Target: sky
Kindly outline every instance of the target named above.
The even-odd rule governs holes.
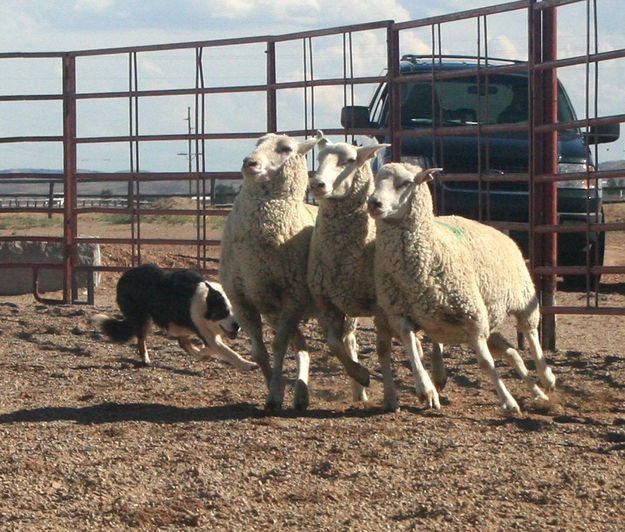
[[[390,19],[401,22],[502,3],[497,0],[380,0],[373,2],[350,0],[4,0],[0,1],[0,52],[37,52],[79,50],[282,34]],[[0,94],[24,94],[57,92],[60,73],[59,61],[41,60],[34,61],[0,60]],[[58,105],[12,103],[0,104],[0,136],[59,134],[60,112]],[[171,53],[140,59],[140,89],[193,87],[194,65],[191,54]],[[207,51],[207,76],[224,84],[264,82],[263,54],[243,48],[225,61],[221,51]],[[526,59],[525,13],[489,17],[488,35],[485,41],[492,56]],[[128,83],[126,57],[84,60],[78,64],[78,91],[125,90]],[[127,134],[127,103],[108,100],[89,110],[83,102],[79,106],[78,136]],[[186,109],[194,101],[180,98],[169,102],[154,100],[141,105],[143,133],[186,133]],[[258,113],[259,102],[253,99],[225,97],[214,105],[225,113],[212,119],[211,126],[217,130],[233,129],[261,130],[265,113]],[[625,60],[608,62],[600,69],[599,114],[625,114]],[[59,166],[59,148],[50,146],[0,143],[0,168]],[[559,51],[561,56],[585,54],[585,1],[578,5],[559,8]],[[622,0],[598,0],[599,51],[625,48],[625,34],[615,13],[622,13]],[[359,75],[378,75],[385,62],[384,34],[358,35],[355,67]],[[469,55],[476,52],[476,24],[474,20],[443,25],[443,52]],[[129,161],[119,146],[108,147],[109,153],[88,145],[80,147],[79,167],[108,171],[125,169]],[[152,145],[143,158],[148,169],[180,170],[186,167],[185,144],[164,148]],[[316,77],[335,76],[340,62],[339,43],[321,40],[315,44]],[[560,71],[580,116],[587,105],[583,73],[580,68]],[[286,94],[278,112],[282,129],[300,127],[300,96]],[[284,48],[277,66],[281,80],[299,79],[301,51]],[[401,52],[429,53],[430,29],[402,34]],[[317,96],[317,100],[336,98],[337,103],[321,113],[317,120],[337,128],[342,95],[328,91]],[[232,169],[223,147],[217,147],[210,159],[218,170]],[[625,144],[621,141],[602,151],[607,158],[625,159]],[[366,104],[373,87],[363,87],[356,103]],[[236,160],[251,146],[230,144]],[[298,117],[291,111],[298,107]]]

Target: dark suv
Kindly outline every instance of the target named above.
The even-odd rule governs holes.
[[[430,79],[416,80],[401,84],[401,127],[405,129],[504,123],[509,124],[528,124],[528,72],[477,74],[478,62],[475,58],[452,56],[437,57],[433,64],[431,56],[406,55],[401,58],[400,72],[404,75],[446,71],[476,69],[476,75],[437,79],[433,84]],[[403,138],[401,146],[402,159],[416,158],[433,167],[442,167],[446,173],[499,174],[528,172],[530,143],[527,131],[509,131],[477,135],[475,131],[463,134]],[[479,185],[478,181],[435,181],[438,214],[457,214],[480,220],[527,222],[529,218],[528,184],[524,181],[495,181]],[[571,180],[558,182],[558,215],[560,224],[603,222],[601,187],[595,188],[594,181]],[[587,257],[591,264],[602,264],[605,245],[605,233],[591,233],[588,238],[585,233],[559,233],[558,238],[558,264],[563,265],[587,265]],[[342,108],[341,123],[347,129],[387,127],[389,112],[387,85],[383,83],[377,89],[368,107],[354,106]],[[592,168],[590,153],[583,134],[577,128],[558,132],[558,169],[560,173],[585,172],[588,164]],[[563,86],[558,82],[558,120],[562,122],[576,120],[575,112]],[[618,125],[590,128],[589,137],[597,142],[611,142],[619,139]],[[528,232],[510,232],[527,255],[528,245]],[[585,276],[570,276],[570,283],[585,283]],[[488,59],[491,66],[504,60]],[[383,142],[389,140],[380,135],[376,140]]]

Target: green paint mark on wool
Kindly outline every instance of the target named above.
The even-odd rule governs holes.
[[[460,239],[464,239],[464,230],[461,228],[440,220],[435,220],[435,222],[444,227],[445,227],[451,231],[456,237]]]

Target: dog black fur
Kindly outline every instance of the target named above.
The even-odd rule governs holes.
[[[221,335],[225,334],[234,339],[239,328],[228,299],[219,283],[209,282],[194,270],[186,270],[169,272],[154,264],[146,264],[127,270],[120,278],[117,285],[117,303],[124,318],[119,319],[100,314],[93,318],[107,337],[116,342],[123,343],[137,337],[139,353],[146,365],[150,362],[145,340],[153,323],[178,339],[180,346],[190,354],[202,360],[214,355],[240,368],[250,368],[256,365],[244,359],[222,342]],[[205,344],[204,349],[197,349],[188,338],[195,333]]]

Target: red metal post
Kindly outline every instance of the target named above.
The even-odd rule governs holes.
[[[401,137],[397,134],[400,130],[401,126],[401,86],[397,79],[400,74],[399,39],[399,32],[391,26],[387,31],[387,60],[388,64],[387,91],[389,99],[389,114],[388,125],[391,142],[391,153],[392,161],[400,162],[401,154]]]
[[[63,57],[63,157],[64,183],[64,249],[63,272],[64,283],[63,292],[63,303],[70,303],[73,299],[73,269],[78,264],[77,257],[77,246],[76,242],[77,234],[76,203],[76,111],[76,79],[75,56],[66,53]]]
[[[558,143],[556,131],[542,132],[536,130],[540,125],[557,123],[557,78],[555,69],[533,70],[532,103],[533,110],[532,147],[532,175],[549,174],[553,175],[557,174]],[[556,7],[550,7],[538,10],[534,0],[530,6],[530,43],[533,65],[554,60],[557,56],[557,40]],[[558,224],[557,207],[557,183],[553,181],[533,184],[533,214],[532,225],[554,225]],[[557,234],[553,232],[539,233],[534,231],[534,266],[557,266]],[[555,306],[556,280],[555,274],[544,274],[539,277],[538,287],[542,306]],[[549,349],[556,349],[556,333],[555,314],[543,315],[541,327],[543,345]]]
[[[267,132],[277,132],[277,107],[276,90],[275,86],[276,82],[276,67],[275,42],[271,41],[267,43],[267,116]]]

